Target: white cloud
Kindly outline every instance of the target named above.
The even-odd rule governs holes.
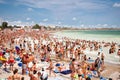
[[[1,18],[0,19],[0,26],[4,20]]]
[[[107,7],[107,4],[106,6],[105,1],[96,1],[92,0],[94,1],[90,1],[86,0],[88,1],[82,0],[70,0],[72,1],[68,0],[51,0],[53,1],[49,0],[17,0],[19,4],[26,5],[30,7],[39,8],[43,8],[53,11],[61,11],[59,12],[64,11],[68,10],[67,11],[69,10],[72,11],[74,9],[87,9],[85,10],[92,9],[101,9],[102,8],[103,9]]]
[[[17,21],[8,21],[9,26],[10,25],[11,25],[15,26],[13,25],[22,26],[30,26],[35,24],[35,22],[34,21],[28,22],[23,22],[19,20]]]
[[[27,21],[31,20],[31,18],[27,17],[29,18],[26,18]]]
[[[58,23],[59,24],[61,24],[60,20]]]
[[[46,19],[43,19],[44,22],[48,21],[47,17]]]
[[[78,19],[75,17],[73,17],[72,20],[75,21]]]
[[[28,11],[33,11],[33,9],[32,8],[28,8]]]
[[[103,24],[103,27],[108,27],[108,24]]]
[[[113,7],[120,7],[120,3],[115,3],[114,2]]]

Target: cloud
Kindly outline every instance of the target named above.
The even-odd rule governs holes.
[[[46,19],[43,19],[44,22],[48,21],[47,17]]]
[[[85,0],[87,1],[83,0],[70,0],[72,1],[68,0],[51,0],[53,1],[49,0],[17,0],[18,3],[24,5],[31,7],[38,8],[43,8],[47,9],[51,11],[63,11],[67,10],[65,11],[71,10],[72,11],[74,9],[83,9],[87,10],[94,9],[101,9],[102,7],[102,9],[107,7],[107,5],[103,3],[105,3],[105,1],[98,1],[90,0],[92,1]]]
[[[60,20],[58,23],[59,24],[61,24]]]
[[[28,11],[33,11],[33,9],[32,8],[28,8]]]
[[[29,18],[26,18],[27,21],[31,20],[31,18],[27,17]]]
[[[9,25],[15,26],[13,25],[22,26],[30,26],[35,24],[35,22],[34,21],[28,22],[23,22],[20,20],[16,21],[7,21]]]
[[[72,20],[75,21],[78,19],[75,17],[73,17]]]
[[[113,7],[120,7],[120,3],[115,3],[114,2]]]

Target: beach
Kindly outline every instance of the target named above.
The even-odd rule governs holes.
[[[3,43],[1,43],[1,52],[3,48],[8,48],[8,50],[12,48],[13,48],[14,51],[12,52],[15,52],[14,57],[16,58],[22,55],[22,57],[24,57],[25,53],[29,54],[29,57],[34,56],[35,60],[31,60],[36,62],[37,67],[35,69],[39,70],[40,67],[40,70],[43,66],[45,69],[49,67],[50,64],[53,64],[48,60],[51,59],[53,63],[54,61],[54,66],[59,62],[61,62],[61,64],[65,64],[66,69],[69,69],[69,65],[71,56],[71,52],[73,52],[72,58],[78,59],[75,61],[81,64],[82,60],[84,63],[84,61],[90,63],[94,63],[98,55],[98,52],[100,52],[100,55],[104,54],[105,63],[104,64],[104,68],[101,72],[100,70],[101,76],[100,78],[96,77],[92,77],[91,80],[100,80],[101,77],[108,79],[108,78],[112,78],[112,80],[117,80],[118,77],[119,79],[120,71],[120,65],[119,58],[120,58],[117,54],[117,50],[119,49],[119,44],[118,42],[119,38],[114,38],[114,42],[114,43],[110,43],[107,43],[107,39],[103,38],[105,42],[103,44],[102,42],[103,40],[92,38],[83,38],[81,39],[77,37],[76,38],[72,36],[73,37],[70,37],[66,35],[64,35],[64,33],[57,32],[53,33],[45,31],[44,30],[41,35],[41,32],[41,31],[30,30],[32,31],[30,32],[22,30],[17,31],[13,32],[11,31],[10,30],[9,35],[13,35],[13,37],[14,38],[8,37],[6,37],[4,41],[6,41],[6,45],[5,43],[3,47]],[[51,75],[53,76],[51,78],[49,75],[48,80],[71,80],[71,76],[70,76],[72,73],[68,75],[55,74],[58,76]],[[3,65],[0,69],[1,70],[0,79],[2,80],[2,78],[7,78],[13,74],[11,70],[10,73],[3,70],[4,68],[4,66]],[[18,68],[18,72],[20,75],[22,74],[22,68],[19,66],[18,65],[19,61],[16,61],[14,65],[15,68]],[[17,50],[14,49],[16,46],[21,49],[24,49],[24,51],[18,54],[17,55]],[[109,55],[109,50],[111,47],[111,46],[115,47],[115,51],[114,51],[110,54]],[[25,80],[30,80],[30,78],[28,74],[24,74],[26,75],[23,75],[22,76],[24,76]],[[78,51],[80,46],[80,48],[82,53],[79,56],[80,56],[80,60],[79,58],[77,53],[77,49]],[[87,56],[87,60],[81,59],[85,54]],[[46,57],[46,58],[45,62],[42,62],[41,59],[44,58],[44,54]],[[63,53],[60,56],[55,54],[58,52],[59,55],[59,53]],[[70,51],[69,52],[69,48],[72,46],[74,46],[72,50],[72,47]],[[13,38],[14,44],[13,42],[10,46],[10,44]],[[8,35],[7,31],[4,35],[8,36]],[[91,62],[89,62],[88,58],[90,57]],[[7,67],[9,70],[9,64],[6,65],[8,65]],[[68,54],[66,54],[64,52],[65,50]],[[111,42],[113,41],[113,39],[110,40],[112,41],[108,40]],[[49,72],[49,70],[45,70],[47,71],[48,74]],[[91,48],[91,45],[95,46]],[[25,44],[21,46],[20,45],[20,44]],[[4,38],[4,36],[0,36],[3,38]],[[113,45],[116,43],[118,44]],[[45,54],[47,53],[49,53],[50,54]],[[57,48],[56,52],[55,50]],[[94,45],[91,44],[96,44]],[[66,48],[64,47],[67,46]],[[6,52],[8,53],[7,50]],[[34,32],[34,36],[33,34]],[[69,35],[71,35],[70,33]],[[100,44],[100,48],[99,46]],[[54,46],[58,46],[56,47]],[[82,45],[82,49],[81,47]],[[79,39],[81,40],[78,40]],[[83,40],[84,39],[86,40]],[[89,41],[90,40],[92,41]],[[60,51],[57,51],[58,50]],[[33,53],[35,54],[32,54]],[[46,61],[47,60],[49,61]],[[60,79],[57,79],[58,78]]]

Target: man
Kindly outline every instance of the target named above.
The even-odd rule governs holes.
[[[97,71],[98,77],[100,77],[100,73],[101,61],[99,57],[97,57],[97,59],[95,61],[95,70]]]
[[[9,76],[8,80],[21,80],[21,76],[22,75],[18,74],[18,69],[16,69],[13,71],[13,75],[11,76]]]
[[[48,78],[48,74],[44,68],[42,68],[41,75],[42,73],[41,80],[47,80]]]
[[[119,48],[117,53],[119,57],[119,63],[120,61],[120,50]]]

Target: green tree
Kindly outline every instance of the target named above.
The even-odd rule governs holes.
[[[36,29],[41,29],[41,27],[37,24],[36,24],[31,28]]]
[[[6,22],[2,22],[2,29],[8,28],[8,23]]]

